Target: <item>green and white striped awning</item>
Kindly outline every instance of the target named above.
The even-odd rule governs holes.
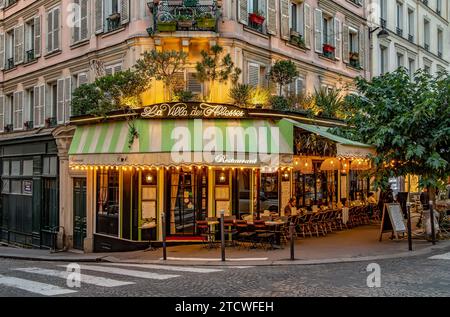
[[[78,126],[72,141],[69,153],[71,165],[108,165],[112,166],[123,165],[146,165],[163,166],[183,164],[202,164],[207,163],[221,165],[247,165],[258,166],[263,165],[265,156],[271,156],[272,166],[274,157],[278,158],[280,164],[288,164],[292,161],[293,147],[293,124],[285,120],[276,121],[247,119],[237,120],[220,119],[216,120],[189,119],[177,120],[157,120],[135,119],[133,123],[138,136],[134,139],[130,138],[130,126],[131,122],[121,121]]]

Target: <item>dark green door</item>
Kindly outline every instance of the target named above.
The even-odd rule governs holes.
[[[73,241],[73,248],[83,250],[84,240],[86,236],[86,178],[74,178],[73,195],[73,210],[74,218]]]

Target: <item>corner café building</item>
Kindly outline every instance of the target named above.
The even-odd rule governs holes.
[[[149,241],[162,241],[162,218],[164,214],[168,240],[183,241],[199,241],[196,221],[219,216],[222,211],[239,219],[247,215],[258,215],[266,210],[283,214],[283,210],[290,197],[296,197],[299,207],[317,204],[330,204],[368,190],[369,183],[350,173],[352,160],[360,165],[372,149],[363,144],[337,137],[328,132],[329,127],[343,124],[336,121],[306,118],[298,115],[258,109],[242,109],[231,105],[198,103],[167,103],[154,105],[129,113],[119,112],[111,113],[106,119],[87,116],[71,118],[76,128],[69,150],[69,183],[73,184],[73,229],[73,247],[95,252],[132,250],[146,248]],[[330,147],[329,151],[322,152],[312,149],[302,153],[302,149],[309,141],[307,136]],[[331,158],[336,163],[343,159],[342,169],[321,171],[322,163]]]

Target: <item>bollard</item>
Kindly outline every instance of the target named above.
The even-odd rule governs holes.
[[[409,251],[413,251],[412,240],[412,230],[411,219],[411,215],[410,211],[411,203],[409,202],[407,202],[407,221],[408,237],[408,241]]]
[[[295,247],[294,242],[294,234],[295,226],[293,222],[291,222],[290,225],[289,230],[290,228],[290,258],[293,262],[295,260],[294,247]]]
[[[430,213],[431,219],[430,217],[431,233],[432,244],[435,245],[436,243],[435,235],[436,235],[435,231],[434,222],[434,214],[433,205],[433,201],[429,201]]]
[[[225,241],[224,224],[224,212],[223,209],[220,213],[221,217],[220,219],[221,237],[221,260],[224,261],[225,261]]]
[[[166,261],[167,259],[166,241],[166,228],[165,215],[163,212],[162,217],[162,226],[163,250],[163,260]]]

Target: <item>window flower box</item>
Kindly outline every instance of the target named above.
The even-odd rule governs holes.
[[[323,44],[323,52],[326,53],[334,53],[335,51],[335,47],[329,44]]]
[[[33,129],[34,126],[33,121],[27,121],[25,122],[24,123],[24,128],[27,130]]]
[[[13,131],[13,126],[12,124],[8,124],[4,126],[4,131],[8,133]]]
[[[350,52],[349,54],[349,58],[352,62],[352,60],[355,61],[359,61],[359,53],[355,52]]]
[[[177,23],[176,21],[172,21],[166,22],[159,21],[158,23],[157,21],[157,30],[161,32],[175,32],[176,30]]]
[[[210,14],[206,14],[206,15],[199,17],[196,20],[197,27],[200,29],[211,30],[211,29],[215,29],[216,25],[216,18]]]
[[[265,17],[260,13],[250,13],[249,16],[249,21],[254,24],[257,25],[262,25],[264,23],[265,19]]]
[[[45,127],[47,128],[51,128],[56,126],[57,125],[57,121],[55,117],[50,117],[52,118],[47,118],[45,121]]]
[[[289,43],[300,48],[306,48],[304,40],[302,35],[296,31],[291,30],[290,34],[291,34]]]

